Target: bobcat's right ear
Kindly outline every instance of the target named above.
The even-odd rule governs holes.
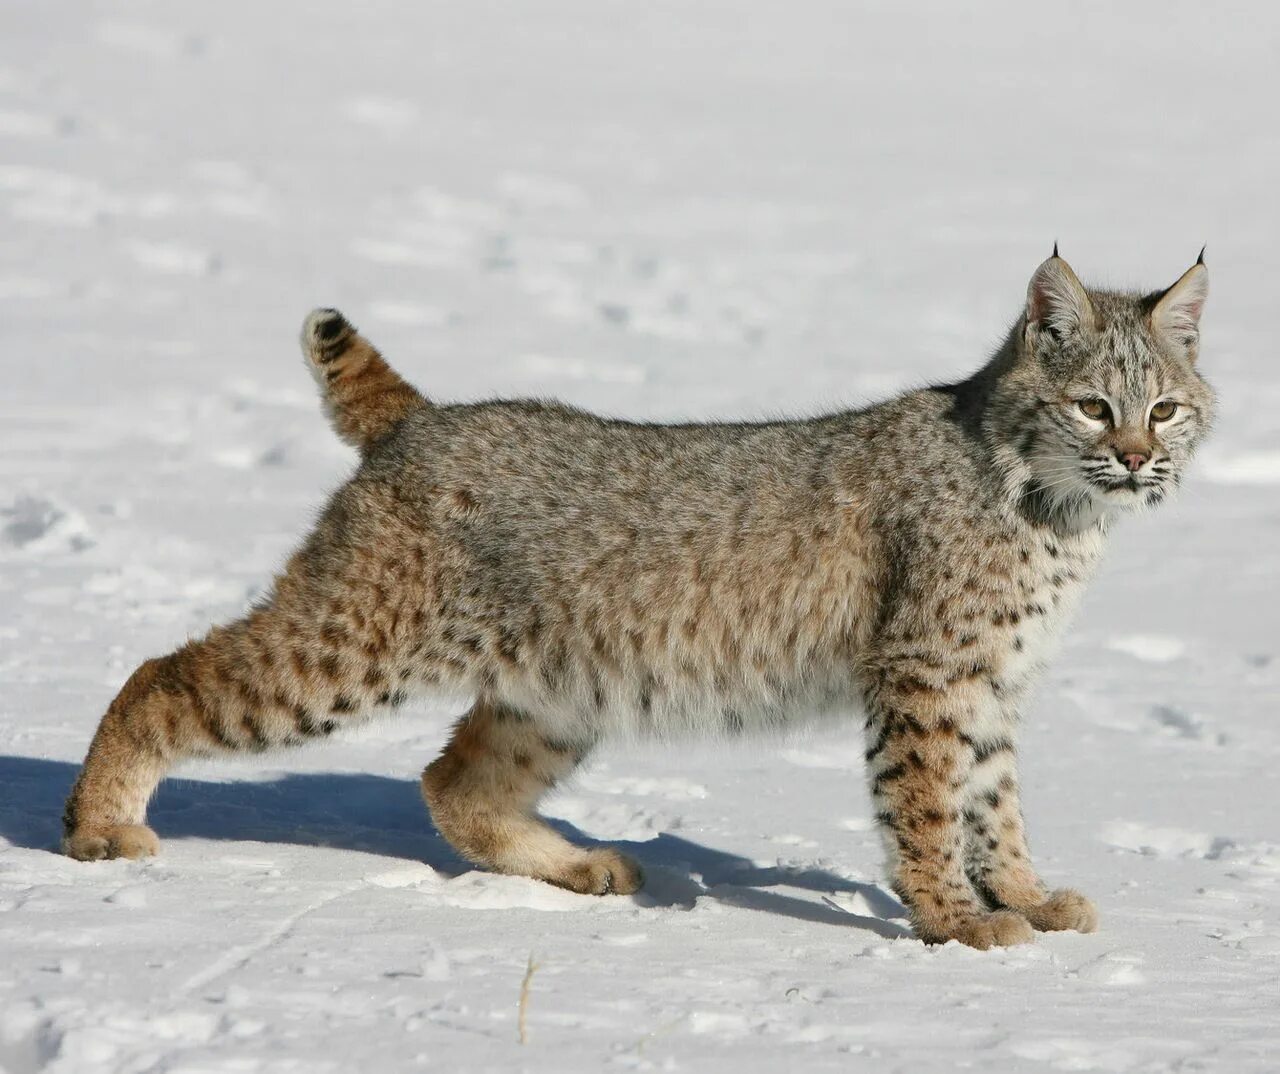
[[[1092,331],[1096,325],[1096,315],[1087,293],[1072,269],[1058,254],[1056,243],[1053,255],[1039,266],[1033,275],[1028,287],[1026,306],[1026,326],[1049,332],[1060,341],[1075,332]]]

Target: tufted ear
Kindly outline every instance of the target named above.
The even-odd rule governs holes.
[[[1152,331],[1168,348],[1194,362],[1198,356],[1199,322],[1208,293],[1208,276],[1202,250],[1198,261],[1158,298],[1149,316]]]
[[[1087,293],[1072,269],[1058,254],[1056,243],[1052,256],[1041,264],[1034,273],[1028,287],[1026,309],[1026,323],[1048,331],[1060,339],[1075,332],[1092,330],[1096,324],[1096,315]]]

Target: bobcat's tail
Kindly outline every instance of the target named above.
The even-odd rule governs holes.
[[[304,356],[319,387],[325,410],[338,436],[364,453],[385,436],[395,424],[411,413],[428,405],[427,400],[393,370],[372,345],[335,309],[315,309],[306,317],[301,334],[301,344]]]

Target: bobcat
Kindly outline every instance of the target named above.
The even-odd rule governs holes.
[[[590,893],[634,893],[643,882],[639,865],[610,847],[578,848],[537,817],[535,804],[607,735],[747,734],[826,709],[865,719],[867,771],[892,880],[921,940],[985,947],[1030,942],[1034,930],[1095,929],[1095,906],[1075,890],[1048,891],[1030,863],[1021,815],[1014,746],[1020,708],[1100,555],[1112,518],[1166,498],[1213,419],[1214,395],[1196,370],[1199,320],[1208,289],[1203,255],[1170,289],[1142,296],[1085,289],[1056,250],[1032,275],[1023,312],[992,359],[965,382],[910,392],[871,408],[789,422],[661,425],[609,420],[548,401],[436,404],[405,383],[335,309],[314,310],[303,325],[302,344],[335,431],[360,451],[362,462],[263,600],[245,616],[138,668],[106,711],[65,810],[64,852],[83,860],[155,854],[158,840],[144,822],[147,801],[170,766],[187,756],[305,742],[423,687],[469,692],[477,698],[421,781],[438,830],[472,863]]]

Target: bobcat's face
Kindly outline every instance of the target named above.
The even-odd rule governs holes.
[[[1180,483],[1184,469],[1212,420],[1213,398],[1211,390],[1185,358],[1165,353],[1141,317],[1122,317],[1106,325],[1088,345],[1088,352],[1071,360],[1044,384],[1041,443],[1033,467],[1045,486],[1053,483],[1067,493],[1092,499],[1097,506],[1128,508],[1156,505]]]
[[[1038,401],[1034,420],[1023,445],[1023,458],[1031,470],[1034,490],[1059,508],[1092,515],[1156,505],[1177,486],[1195,449],[1212,424],[1214,393],[1196,370],[1199,316],[1207,290],[1207,272],[1200,262],[1168,291],[1145,297],[1085,291],[1067,265],[1055,256],[1043,265],[1031,283],[1020,373],[1024,388]]]

